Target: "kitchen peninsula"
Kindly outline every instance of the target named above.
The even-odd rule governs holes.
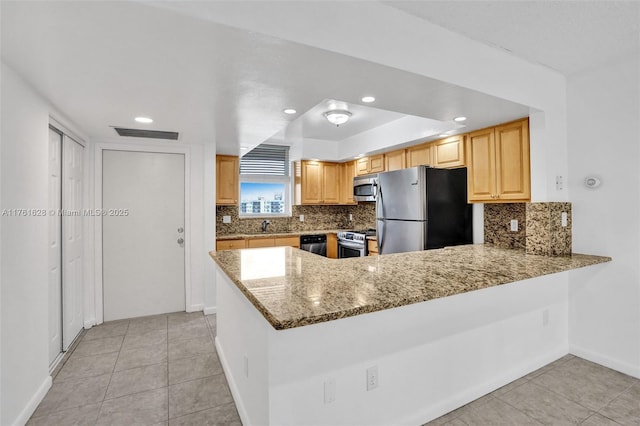
[[[540,256],[481,244],[402,254],[333,260],[288,247],[226,251],[210,254],[217,264],[218,335],[215,341],[241,416],[245,424],[422,424],[568,353],[567,270],[608,262],[611,258],[576,254],[559,257]],[[367,370],[375,366],[377,387],[367,391]]]

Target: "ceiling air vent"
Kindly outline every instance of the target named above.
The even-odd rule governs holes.
[[[114,128],[119,135],[125,137],[151,138],[154,139],[177,140],[179,135],[179,132],[165,131],[161,131],[138,129],[134,129],[114,127]]]

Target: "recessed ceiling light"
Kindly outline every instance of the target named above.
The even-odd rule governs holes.
[[[448,137],[452,135],[448,134],[443,134],[445,133],[441,134],[440,133],[439,137]]]
[[[453,120],[457,122],[462,122],[467,120],[467,117],[461,116],[457,117],[456,116]]]
[[[288,108],[283,110],[284,113],[287,114],[291,115],[296,114],[297,111],[296,110],[291,108]]]
[[[153,122],[153,119],[146,117],[137,117],[136,116],[135,121],[141,123],[148,124]]]
[[[370,103],[375,101],[375,97],[371,96],[366,96],[362,98],[361,101],[366,103]]]

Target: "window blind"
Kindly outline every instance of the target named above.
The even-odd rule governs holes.
[[[240,175],[259,175],[282,176],[289,176],[289,146],[264,144],[261,144],[243,156],[240,161]]]

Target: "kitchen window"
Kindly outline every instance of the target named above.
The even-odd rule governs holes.
[[[242,157],[240,161],[240,194],[239,217],[264,217],[291,216],[291,185],[289,155],[289,146],[261,144]]]

